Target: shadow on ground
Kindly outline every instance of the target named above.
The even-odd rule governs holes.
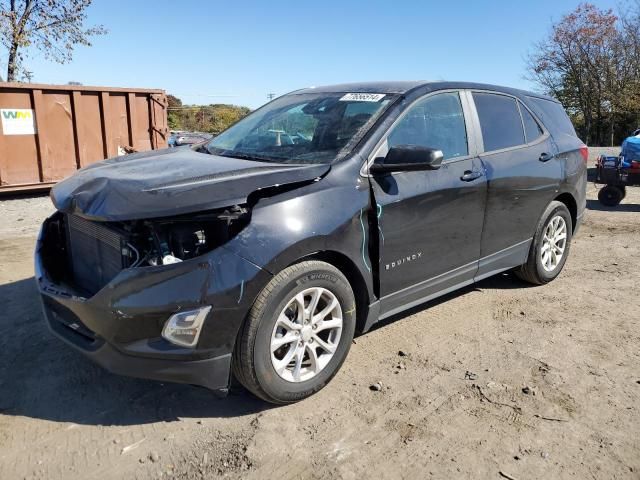
[[[239,387],[234,388],[227,399],[218,399],[208,390],[187,385],[167,384],[113,375],[97,366],[56,338],[48,330],[42,316],[34,278],[0,285],[0,304],[4,307],[0,314],[0,331],[5,332],[0,339],[0,413],[54,421],[96,425],[133,425],[193,417],[236,417],[254,413],[271,407]],[[501,274],[459,291],[449,294],[378,323],[375,329],[477,289],[501,289],[522,288],[528,285],[509,274]]]
[[[616,212],[640,212],[640,204],[631,204],[621,203],[614,207],[609,207],[602,205],[599,201],[595,200],[587,200],[587,209],[597,211],[603,211],[615,213]]]
[[[219,399],[209,390],[187,385],[167,384],[113,375],[92,363],[81,354],[73,350],[50,333],[42,317],[37,290],[33,278],[0,285],[0,331],[4,333],[0,338],[0,413],[63,422],[97,425],[132,425],[194,417],[236,417],[254,413],[269,408],[268,404],[258,400],[243,389],[237,388],[225,399]]]

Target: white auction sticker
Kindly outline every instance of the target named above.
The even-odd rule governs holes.
[[[370,102],[377,102],[384,98],[386,94],[364,93],[348,93],[341,97],[339,101],[349,101]]]
[[[2,127],[2,133],[5,135],[32,135],[36,133],[36,123],[34,111],[31,109],[0,109],[0,116]]]

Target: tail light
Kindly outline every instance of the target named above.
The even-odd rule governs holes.
[[[589,153],[588,148],[586,145],[582,145],[579,150],[585,164],[585,166],[588,162]]]

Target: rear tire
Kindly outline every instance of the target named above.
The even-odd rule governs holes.
[[[607,185],[600,189],[598,193],[598,198],[599,202],[605,206],[610,207],[615,207],[621,202],[625,195],[626,191],[619,187],[612,185]]]
[[[258,296],[239,335],[233,355],[233,370],[237,380],[246,388],[261,399],[274,404],[292,403],[308,397],[320,390],[333,378],[346,358],[352,342],[356,323],[355,298],[348,280],[338,269],[328,263],[317,261],[306,261],[286,268],[273,278]]]
[[[537,285],[547,284],[559,275],[563,268],[569,253],[573,228],[571,215],[565,204],[558,201],[552,201],[542,215],[537,227],[530,250],[527,262],[515,271],[516,276],[529,283]]]

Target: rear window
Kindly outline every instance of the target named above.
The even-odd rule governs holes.
[[[542,136],[544,132],[537,122],[528,110],[521,104],[519,104],[525,130],[525,134],[527,143],[531,143]]]
[[[525,140],[522,122],[516,101],[511,97],[497,94],[474,92],[473,96],[480,122],[484,146],[484,151],[493,151],[525,144]]]
[[[534,97],[527,97],[529,102],[529,106],[532,110],[540,119],[552,134],[562,133],[572,136],[577,136],[572,123],[561,104],[551,101]]]

